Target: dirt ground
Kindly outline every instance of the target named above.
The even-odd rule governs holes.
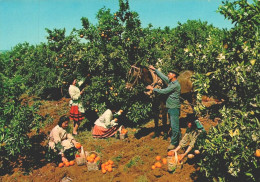
[[[42,148],[47,142],[48,132],[57,124],[58,120],[61,115],[68,114],[69,110],[69,98],[63,98],[58,101],[42,101],[42,105],[40,108],[40,114],[46,116],[45,127],[40,131],[40,135],[34,136],[36,135],[31,134],[35,145],[30,157],[20,159],[17,163],[16,167],[3,176],[0,176],[0,181],[23,181],[56,182],[61,181],[65,182],[66,178],[76,182],[87,181],[92,181],[105,182],[110,181],[117,182],[115,181],[132,182],[159,181],[163,182],[172,181],[178,182],[201,181],[196,174],[198,168],[196,165],[196,159],[192,161],[185,159],[182,169],[178,169],[173,173],[169,173],[167,169],[167,165],[163,164],[161,168],[151,169],[151,167],[156,161],[155,157],[158,155],[163,158],[167,158],[167,149],[170,139],[164,140],[162,136],[153,139],[154,129],[154,122],[152,121],[139,128],[127,128],[128,132],[128,138],[121,140],[113,137],[108,139],[93,139],[90,130],[85,130],[81,128],[81,130],[76,138],[83,146],[85,151],[98,151],[101,156],[101,160],[104,162],[110,159],[114,161],[113,171],[103,174],[101,170],[93,171],[88,171],[87,165],[81,166],[74,165],[74,166],[60,168],[54,163],[47,163],[44,158],[44,153]],[[199,118],[207,131],[208,131],[210,127],[216,125],[216,121],[209,120],[208,118]],[[186,113],[192,112],[190,106],[182,105],[181,108],[181,118],[185,117]],[[205,105],[210,105],[214,103],[214,99],[204,99]],[[185,132],[185,128],[181,128],[182,136]]]

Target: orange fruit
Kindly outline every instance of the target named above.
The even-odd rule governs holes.
[[[136,129],[133,129],[133,132],[136,132]]]
[[[75,146],[75,148],[80,149],[81,148],[81,144],[80,143],[76,143]]]
[[[101,166],[102,170],[103,169],[105,168],[105,164],[103,163]]]
[[[105,174],[106,172],[106,170],[104,169],[102,169],[102,173]]]
[[[100,157],[98,155],[94,160],[94,162],[96,162],[100,160]]]
[[[188,158],[190,159],[194,158],[194,155],[192,154],[188,154]]]
[[[59,163],[58,167],[60,167],[60,168],[64,166],[64,163]]]
[[[92,163],[94,162],[94,158],[90,157],[89,162]]]
[[[109,166],[107,165],[105,165],[104,169],[107,170],[108,170]]]
[[[157,168],[161,168],[162,166],[163,165],[159,162],[156,162],[155,165]]]
[[[97,154],[91,154],[90,157],[94,159],[95,159],[96,155]]]
[[[108,166],[107,170],[108,172],[112,172],[112,167],[110,166]]]
[[[76,163],[73,161],[71,161],[69,162],[70,166],[72,166]]]
[[[156,160],[159,161],[161,160],[161,157],[160,156],[156,156]]]
[[[115,163],[111,160],[108,160],[108,163],[112,165]]]
[[[95,109],[95,112],[98,112],[98,109]]]
[[[69,162],[65,162],[65,166],[68,167],[70,166],[70,163]]]
[[[167,164],[167,159],[165,158],[163,158],[162,161],[163,164]]]
[[[167,154],[169,155],[167,156],[173,156],[174,154],[174,152],[173,151],[169,151]]]
[[[260,149],[257,149],[255,153],[256,158],[257,157],[260,157]]]
[[[153,164],[151,168],[154,170],[156,168],[155,164],[154,166]]]
[[[198,155],[199,153],[200,155],[200,151],[199,150],[195,150],[194,153]]]

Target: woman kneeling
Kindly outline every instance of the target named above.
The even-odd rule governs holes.
[[[52,130],[50,134],[49,147],[55,151],[55,152],[59,152],[59,153],[61,156],[62,161],[65,162],[69,160],[66,158],[72,157],[70,156],[64,155],[69,152],[66,151],[74,150],[76,151],[75,145],[78,143],[71,134],[67,133],[65,129],[68,127],[69,117],[65,116],[62,116],[59,120],[58,125],[55,126]]]
[[[121,110],[116,113],[116,107],[114,106],[110,106],[94,123],[95,125],[93,129],[92,134],[94,138],[107,138],[112,136],[116,134],[116,132],[121,130],[122,126],[119,126],[117,117],[119,114],[120,116],[123,111]]]

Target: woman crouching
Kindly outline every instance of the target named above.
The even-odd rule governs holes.
[[[122,127],[123,126],[119,126],[118,121],[118,115],[122,115],[120,114],[124,111],[121,110],[116,113],[116,107],[112,105],[110,105],[106,111],[95,121],[95,125],[93,129],[92,134],[94,138],[107,138],[115,135],[117,131],[120,131]]]
[[[57,125],[52,129],[49,138],[49,146],[54,152],[58,152],[61,157],[62,162],[67,162],[68,160],[72,160],[75,155],[70,156],[69,154],[70,154],[74,152],[78,150],[75,147],[78,143],[71,134],[67,133],[65,129],[68,127],[69,117],[65,116],[61,116],[59,120],[58,125]]]

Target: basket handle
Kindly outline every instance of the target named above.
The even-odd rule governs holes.
[[[173,152],[175,153],[175,161],[177,165],[178,162],[178,157],[177,152]]]

